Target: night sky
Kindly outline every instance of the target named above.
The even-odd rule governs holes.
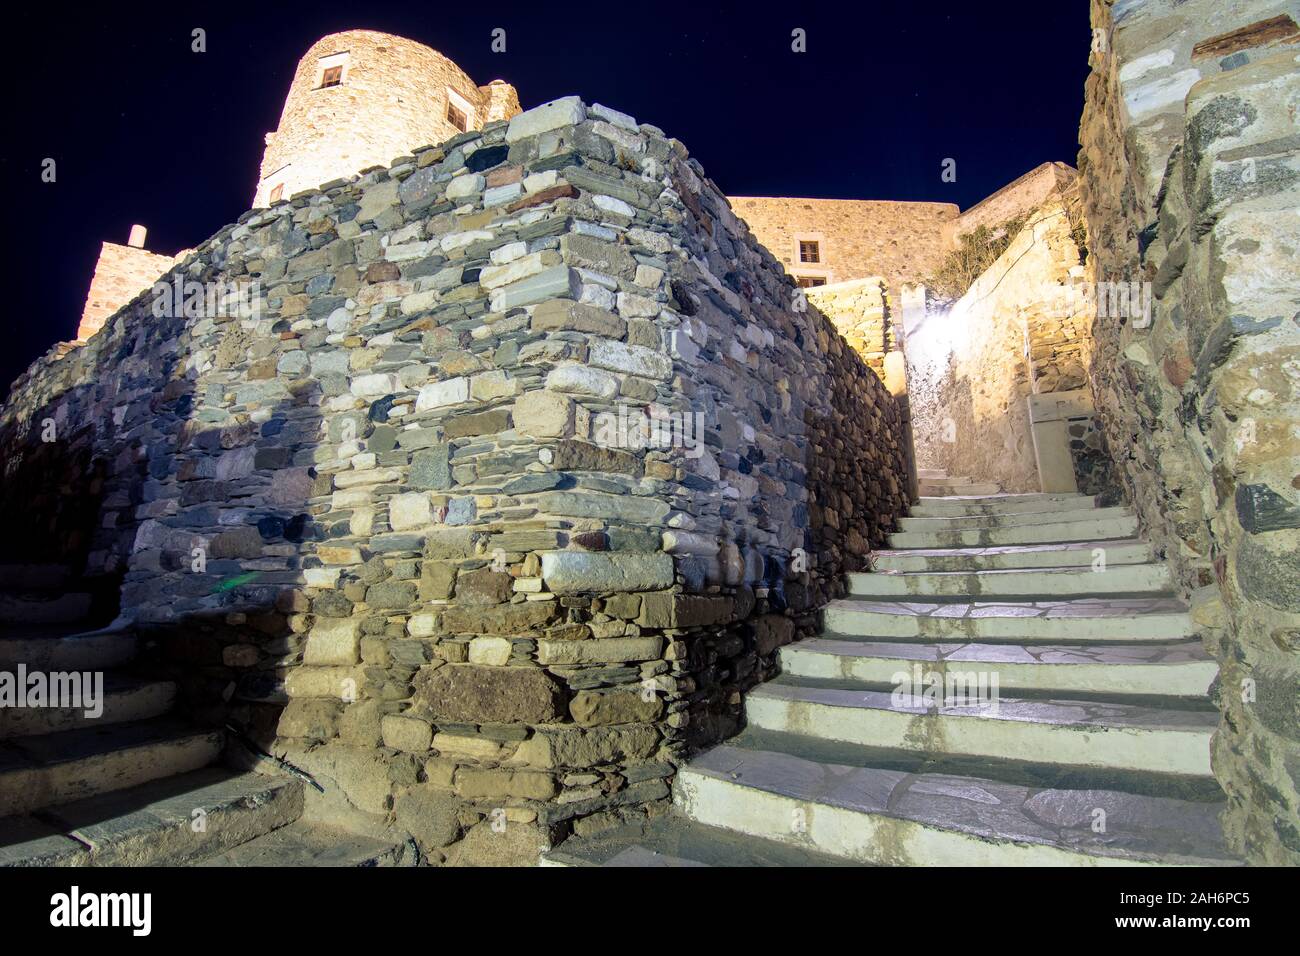
[[[1009,0],[991,5],[959,0],[798,4],[620,3],[332,3],[223,3],[207,12],[128,10],[102,3],[76,14],[65,4],[38,4],[7,50],[11,120],[0,158],[13,209],[3,232],[8,298],[0,390],[55,341],[73,339],[101,240],[125,242],[132,222],[148,226],[148,249],[169,253],[198,244],[246,210],[253,195],[265,132],[274,129],[298,59],[319,36],[355,27],[391,32],[423,42],[453,59],[480,85],[498,77],[516,85],[524,109],[570,93],[626,111],[682,140],[725,193],[736,195],[947,201],[966,208],[1040,163],[1056,159],[1074,165],[1090,34],[1085,0]],[[48,156],[57,160],[57,183],[41,183],[41,162]],[[808,52],[791,53],[791,29],[807,30]],[[206,29],[207,53],[191,53],[191,30]],[[490,51],[492,29],[507,30],[507,53]],[[956,158],[957,182],[941,182],[941,163]]]

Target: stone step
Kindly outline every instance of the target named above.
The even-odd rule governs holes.
[[[29,670],[65,671],[105,670],[116,667],[133,659],[137,650],[137,635],[132,629],[85,631],[66,625],[24,625],[5,628],[0,637],[0,670],[14,671],[19,664],[25,664]]]
[[[414,850],[405,843],[379,840],[298,820],[294,823],[258,837],[224,852],[198,861],[196,865],[206,867],[389,867],[414,866],[418,863]]]
[[[889,602],[854,599],[833,600],[824,610],[824,632],[843,636],[954,642],[963,640],[999,643],[1073,643],[1110,642],[1129,643],[1178,640],[1194,637],[1194,625],[1184,605],[1175,598],[1144,598],[1082,599],[1012,603],[976,602]]]
[[[935,486],[946,487],[957,485],[963,485],[975,483],[988,483],[978,479],[975,479],[968,475],[951,475],[945,474],[938,476],[925,478],[924,481]]]
[[[927,468],[917,468],[917,478],[944,478],[948,476],[943,469]]]
[[[90,612],[93,597],[89,593],[76,592],[56,594],[24,591],[20,592],[0,592],[0,622],[31,623],[70,623],[84,619]]]
[[[88,715],[84,695],[79,706],[0,707],[0,739],[56,733],[81,727],[127,723],[159,716],[170,711],[175,703],[177,689],[174,682],[137,680],[108,675],[103,678],[102,699],[98,715]]]
[[[904,531],[889,535],[889,543],[892,549],[920,549],[978,547],[1095,541],[1131,538],[1139,530],[1136,516],[1128,516],[1082,519],[1042,524],[979,529]]]
[[[1025,569],[1091,567],[1101,556],[1107,566],[1145,564],[1153,561],[1155,550],[1146,542],[1134,539],[1121,540],[957,548],[939,548],[874,551],[872,557],[876,571],[909,572],[970,572]]]
[[[951,517],[1062,512],[1084,510],[1096,507],[1096,497],[1077,494],[1004,495],[989,499],[957,499],[938,497],[921,498],[909,511],[913,517]]]
[[[919,482],[918,492],[922,496],[941,496],[972,497],[994,495],[1000,492],[1000,487],[997,483],[985,482],[951,483],[942,481],[924,480]]]
[[[0,816],[19,814],[130,787],[209,766],[220,756],[224,738],[220,730],[201,730],[171,718],[158,718],[134,723],[90,727],[0,741]]]
[[[811,852],[803,848],[741,834],[731,830],[699,824],[678,813],[669,813],[639,827],[624,827],[592,837],[570,838],[558,847],[543,853],[538,865],[549,867],[771,867],[850,866],[854,863],[826,854]]]
[[[682,813],[698,823],[830,855],[861,864],[935,866],[1062,865],[1234,865],[1225,850],[1217,817],[1223,805],[1144,796],[1109,790],[1061,790],[1034,788],[971,777],[913,773],[822,763],[787,754],[722,745],[694,759],[678,773],[673,800]]]
[[[1181,698],[1203,698],[1218,673],[1218,665],[1197,642],[1165,644],[1119,644],[1088,646],[990,644],[925,644],[853,641],[812,638],[779,649],[782,673],[797,680],[853,681],[896,688],[905,680],[926,680],[931,673],[973,680],[997,678],[999,691],[1120,695]]]
[[[748,726],[862,746],[1001,759],[1012,755],[1018,760],[1099,769],[1134,770],[1190,777],[1210,776],[1210,737],[1218,723],[1218,713],[1212,710],[1163,708],[1108,702],[1001,698],[988,705],[946,705],[891,692],[804,685],[783,677],[752,689],[745,700]]]
[[[1132,514],[1130,510],[1122,507],[1096,508],[1089,505],[1076,510],[1043,512],[1007,512],[991,515],[939,516],[913,516],[900,519],[899,524],[902,531],[937,531],[967,529],[990,529],[1125,517]]]
[[[1172,575],[1166,564],[1107,565],[1104,570],[1094,571],[1090,566],[1040,569],[905,572],[882,570],[870,573],[852,572],[846,575],[850,595],[871,598],[904,598],[928,600],[947,598],[1010,598],[1023,599],[1109,595],[1157,595],[1170,593],[1173,587]]]
[[[221,853],[298,820],[303,810],[303,785],[293,778],[234,772],[216,766],[40,811],[37,815],[0,820],[0,866],[57,865],[100,866],[173,866]]]
[[[57,591],[65,588],[75,577],[74,572],[66,566],[55,564],[0,564],[0,591]]]

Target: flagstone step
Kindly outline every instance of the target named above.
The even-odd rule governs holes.
[[[1107,518],[1093,518],[1029,525],[1015,525],[1007,527],[916,531],[910,530],[891,534],[888,539],[891,549],[984,547],[993,546],[1094,541],[1131,538],[1138,530],[1138,522],[1136,516],[1126,515]]]
[[[847,680],[892,687],[936,673],[940,679],[977,680],[980,674],[991,680],[995,675],[1000,692],[1043,692],[1185,698],[1204,697],[1218,672],[1218,665],[1197,642],[1164,644],[1106,645],[923,644],[853,641],[812,638],[779,649],[781,672],[792,679]]]
[[[163,717],[134,723],[86,727],[54,733],[10,739],[0,742],[0,816],[19,814],[141,784],[205,767],[214,762],[221,752],[224,738],[220,730],[201,730],[175,719]]]
[[[909,510],[913,517],[951,517],[1064,512],[1096,508],[1096,498],[1079,494],[1031,494],[1027,495],[1001,495],[983,499],[956,499],[949,497],[923,497]]]
[[[1135,770],[1186,776],[1210,776],[1210,737],[1218,722],[1218,711],[1064,699],[1040,700],[1001,698],[986,706],[943,705],[897,693],[794,683],[785,676],[752,689],[746,697],[746,722],[753,727],[858,745],[1002,759],[1012,754],[1018,760],[1064,764],[1084,768]]]
[[[126,663],[136,655],[138,637],[132,629],[123,629],[87,631],[72,625],[12,625],[0,635],[0,671],[14,671],[20,663],[30,670],[67,671],[105,670]]]
[[[963,572],[1092,566],[1104,562],[1104,566],[1145,564],[1153,561],[1154,551],[1149,543],[1134,539],[1119,540],[953,548],[892,549],[876,551],[871,555],[876,571],[915,572]]]
[[[839,867],[855,865],[850,861],[779,842],[756,838],[723,828],[706,826],[677,815],[665,815],[639,827],[624,827],[592,837],[571,838],[556,848],[543,853],[539,865],[549,867],[642,867],[657,868],[690,867]]]
[[[994,495],[1000,492],[1000,487],[997,483],[983,482],[956,482],[932,479],[920,480],[918,489],[920,496],[954,496],[965,497]]]
[[[0,688],[0,739],[55,733],[80,727],[125,723],[159,716],[170,711],[176,701],[177,687],[172,681],[137,680],[110,674],[102,677],[102,700],[98,705],[98,715],[88,714],[84,688],[78,691],[83,695],[76,707],[61,703],[57,706],[8,706],[3,692]],[[29,695],[33,692],[28,671],[28,683],[16,685],[19,691],[25,686]],[[47,702],[55,699],[50,689],[42,692]],[[61,685],[59,680],[46,678],[46,684]],[[71,676],[80,676],[88,672],[74,672]],[[95,694],[92,673],[90,689]],[[77,687],[63,683],[64,687]]]
[[[1032,602],[895,602],[854,599],[833,600],[823,613],[823,633],[876,638],[950,642],[964,640],[1003,643],[1073,643],[1106,641],[1122,643],[1179,640],[1194,636],[1194,625],[1183,603],[1170,597],[1055,600]]]
[[[934,866],[1055,865],[1230,865],[1234,862],[1225,851],[1217,817],[1222,805],[1104,790],[1054,790],[1015,785],[974,777],[910,773],[817,762],[788,754],[721,745],[697,757],[678,773],[673,799],[680,813],[695,822],[834,856],[859,864]]]
[[[901,529],[906,532],[1005,528],[1088,520],[1101,520],[1130,516],[1132,511],[1123,507],[1097,508],[1089,505],[1079,509],[1031,512],[1005,512],[992,515],[938,516],[915,516],[902,518],[899,522]]]
[[[205,867],[400,867],[417,865],[416,853],[407,843],[379,840],[306,822],[301,820],[280,828],[221,853],[198,861],[195,865]]]
[[[1089,566],[1046,569],[1022,569],[967,571],[938,571],[904,572],[884,570],[869,573],[853,572],[846,575],[850,595],[871,598],[909,598],[913,599],[978,598],[1021,599],[1078,597],[1104,595],[1157,595],[1170,593],[1174,585],[1168,566],[1161,564],[1107,565],[1104,570],[1094,570]]]
[[[69,623],[84,619],[91,611],[92,597],[89,593],[79,592],[58,593],[36,592],[0,592],[0,622],[29,623]]]
[[[0,820],[0,866],[57,865],[100,866],[173,866],[216,855],[299,819],[303,808],[303,784],[291,778],[234,772],[223,768],[208,768],[43,810],[34,815]]]

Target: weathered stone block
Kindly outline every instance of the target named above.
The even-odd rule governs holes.
[[[636,723],[644,723],[656,719],[662,711],[663,703],[658,695],[644,695],[638,690],[594,690],[578,692],[570,703],[570,714],[575,722],[582,725],[602,725]]]
[[[433,521],[431,501],[427,493],[417,492],[393,496],[389,501],[389,521],[391,529],[398,531],[427,527]]]
[[[657,636],[647,637],[618,637],[571,641],[542,640],[538,642],[538,661],[545,665],[566,665],[596,663],[614,663],[655,660],[659,658],[663,647],[663,639]]]
[[[506,143],[512,143],[554,129],[558,129],[579,124],[585,117],[585,108],[580,98],[576,96],[569,96],[552,101],[514,116],[510,121],[506,134]]]
[[[381,728],[384,745],[400,751],[422,754],[428,752],[431,747],[433,734],[431,725],[425,720],[404,715],[387,715],[382,718]]]
[[[309,633],[304,653],[304,664],[320,666],[349,665],[359,662],[359,620],[351,618],[319,618]]]
[[[622,318],[595,306],[567,299],[552,299],[540,303],[534,307],[531,319],[531,327],[538,331],[574,331],[603,336],[610,339],[621,339],[626,333],[627,324]]]
[[[660,735],[650,724],[624,727],[602,727],[589,729],[576,727],[540,728],[517,748],[512,762],[546,768],[584,768],[609,764],[624,760],[640,760],[652,754],[657,746]]]
[[[543,723],[556,719],[561,713],[562,692],[559,684],[541,669],[527,667],[495,667],[470,664],[452,664],[431,670],[424,667],[415,677],[414,708],[434,718],[464,722]]]
[[[671,586],[674,572],[672,557],[662,553],[647,554],[576,551],[553,551],[542,554],[542,577],[548,589],[558,594],[640,591],[653,591]]]
[[[489,568],[482,568],[477,570],[461,572],[456,580],[455,597],[458,604],[472,606],[496,605],[508,601],[512,593],[512,578],[508,573],[494,571]]]
[[[436,849],[444,847],[454,842],[460,834],[459,812],[460,802],[452,795],[427,784],[409,789],[394,800],[395,824],[412,835],[422,847]]]
[[[519,397],[513,408],[513,418],[516,432],[523,437],[545,438],[568,437],[574,433],[574,404],[569,398],[547,390],[533,390]]]

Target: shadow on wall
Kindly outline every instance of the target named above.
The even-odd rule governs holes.
[[[304,568],[320,565],[314,546],[325,535],[312,518],[311,498],[319,483],[312,464],[322,426],[319,384],[309,380],[252,424],[221,425],[200,420],[188,392],[176,396],[156,411],[177,421],[175,446],[159,454],[160,468],[176,481],[168,513],[141,527],[123,589],[126,604],[150,610],[136,624],[149,649],[144,664],[159,675],[177,681],[189,714],[206,725],[234,725],[263,750],[270,751],[287,698],[285,681],[288,671],[302,662],[305,642]]]
[[[5,465],[0,486],[0,526],[6,530],[0,542],[0,564],[22,567],[53,565],[67,569],[78,581],[76,590],[92,594],[92,605],[85,621],[94,627],[110,622],[117,613],[121,573],[84,573],[97,535],[110,465],[95,448],[96,422],[91,418],[68,415],[69,406],[82,405],[82,401],[51,401],[36,409],[29,418],[7,420],[0,428],[0,454]]]

